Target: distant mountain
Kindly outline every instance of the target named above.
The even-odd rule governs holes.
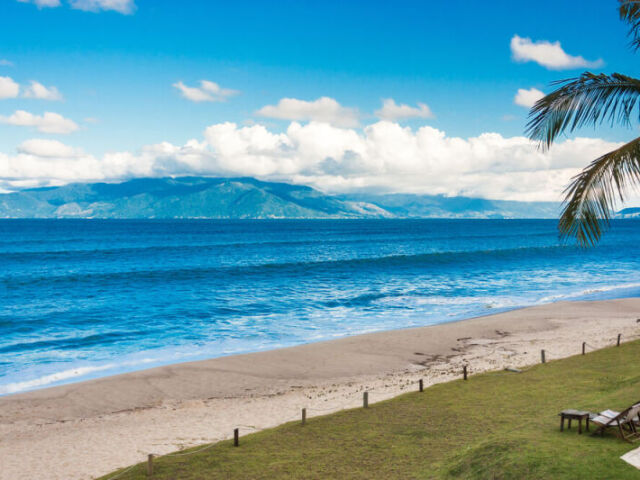
[[[630,218],[640,218],[640,208],[636,207],[632,207],[634,208],[626,208],[621,210],[616,213],[615,218],[627,219]]]
[[[0,195],[0,218],[214,218],[219,219],[246,218],[447,218],[557,218],[558,204],[537,202],[510,202],[474,198],[395,194],[391,195],[373,195],[361,194],[334,196],[324,194],[310,187],[261,181],[251,178],[228,178],[183,177],[179,178],[142,178],[120,183],[71,184],[59,187],[28,189]]]
[[[426,195],[398,194],[376,195],[355,194],[338,197],[347,201],[360,201],[373,204],[385,210],[395,217],[412,218],[558,218],[561,204],[554,202],[525,202],[494,200],[459,196],[453,197]]]
[[[59,187],[31,189],[0,195],[0,218],[328,218],[341,218],[384,217],[390,215],[378,207],[361,202],[340,200],[323,194],[309,187],[259,181],[252,178],[217,178],[184,177],[180,178],[142,178],[120,183],[71,184]]]

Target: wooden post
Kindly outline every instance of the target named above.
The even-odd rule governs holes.
[[[586,342],[583,342],[582,345],[582,355],[585,355],[585,352]]]
[[[152,476],[153,474],[153,460],[154,456],[153,454],[149,454],[148,456],[147,467],[147,476]]]
[[[468,374],[467,369],[467,365],[464,365],[463,368],[463,379],[466,380],[467,380]]]
[[[234,446],[237,447],[239,446],[239,428],[235,428],[234,431]]]
[[[545,351],[543,348],[541,351],[541,363],[546,363],[545,352]]]
[[[618,334],[617,339],[617,345],[619,348],[621,339],[621,334]]]
[[[366,390],[363,394],[363,408],[368,408],[368,393]]]
[[[302,411],[302,425],[305,425],[306,421],[306,408],[303,408]]]
[[[423,392],[424,388],[423,383],[423,379],[420,379],[419,382],[419,392]]]

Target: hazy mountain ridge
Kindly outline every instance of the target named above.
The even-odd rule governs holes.
[[[440,195],[390,194],[378,195],[355,194],[342,196],[345,200],[366,201],[378,205],[396,217],[407,218],[547,218],[557,218],[559,214],[560,203],[550,202],[523,202],[496,200],[468,197],[448,197]]]
[[[623,209],[616,213],[615,218],[623,219],[636,218],[640,218],[640,208],[636,207],[630,207],[632,208],[627,208]]]
[[[217,178],[183,177],[154,179],[150,178],[136,179],[117,184],[98,183],[90,184],[71,184],[60,187],[31,189],[0,195],[0,217],[9,218],[344,218],[385,217],[387,213],[374,206],[359,202],[347,202],[325,195],[309,187],[259,181],[252,178]]]
[[[121,183],[71,184],[59,187],[29,189],[0,195],[0,218],[246,218],[518,218],[556,218],[559,211],[559,204],[550,202],[516,202],[463,197],[399,194],[377,195],[373,194],[327,195],[307,186],[261,181],[251,178],[180,177],[176,178],[140,178]]]

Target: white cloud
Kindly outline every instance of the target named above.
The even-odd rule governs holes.
[[[257,111],[257,114],[264,117],[287,120],[308,121],[324,122],[341,127],[354,127],[359,125],[358,115],[357,110],[341,106],[335,99],[328,97],[322,97],[312,101],[306,101],[293,98],[284,98],[279,101],[277,105],[267,105]]]
[[[200,83],[200,87],[190,87],[186,85],[181,81],[173,84],[172,86],[179,90],[183,97],[194,102],[221,102],[232,96],[237,95],[239,92],[235,90],[222,88],[216,83],[208,80],[202,80]]]
[[[393,99],[389,98],[390,99],[384,99],[382,108],[376,111],[375,114],[380,119],[393,121],[402,119],[419,118],[433,118],[434,116],[428,105],[421,103],[417,103],[417,108],[404,104],[398,105]]]
[[[79,10],[92,12],[109,11],[113,11],[125,14],[131,14],[135,12],[136,6],[133,0],[69,0],[69,4],[71,8]],[[51,7],[58,7],[62,5],[61,0],[18,0],[19,2],[26,3],[34,3],[38,8]]]
[[[12,78],[0,76],[0,99],[14,98],[18,97],[20,88],[18,83],[15,82]]]
[[[51,87],[47,87],[40,83],[36,81],[31,81],[30,86],[26,88],[23,94],[25,98],[41,99],[45,100],[56,101],[62,100],[62,96],[56,87],[52,86]]]
[[[90,12],[109,11],[115,11],[124,14],[132,14],[136,8],[134,0],[70,0],[70,4],[72,8]]]
[[[134,177],[178,175],[255,176],[262,179],[307,184],[328,192],[344,192],[362,189],[385,191],[474,196],[516,200],[559,200],[568,181],[593,159],[619,145],[594,138],[576,138],[558,143],[549,152],[542,152],[525,137],[505,137],[496,133],[487,133],[471,138],[448,137],[443,131],[427,126],[415,130],[389,121],[379,121],[360,130],[341,128],[318,122],[303,124],[292,122],[284,132],[274,132],[261,125],[242,126],[232,123],[215,124],[205,129],[203,141],[191,140],[181,147],[165,142],[144,147],[138,153],[114,152],[99,158],[61,144],[36,140],[22,143],[16,155],[0,154],[0,178],[14,179],[2,186],[62,184],[73,181],[119,180]]]
[[[595,61],[587,60],[581,56],[573,56],[568,54],[563,50],[559,41],[551,42],[543,40],[534,42],[529,38],[524,38],[517,35],[513,35],[510,45],[513,59],[520,62],[524,62],[533,61],[549,69],[556,70],[583,68],[596,68],[601,67],[604,63],[601,58]]]
[[[45,139],[29,139],[20,144],[17,148],[18,152],[29,155],[41,157],[68,158],[72,158],[79,155],[80,151],[57,140]]]
[[[0,59],[0,66],[3,66],[10,67],[14,66],[13,62],[10,61],[6,59]]]
[[[545,96],[543,92],[535,88],[531,88],[529,89],[518,89],[518,90],[514,98],[514,103],[517,105],[522,106],[527,108],[531,108],[536,102]]]
[[[43,133],[69,134],[75,131],[79,128],[75,122],[56,113],[46,112],[42,115],[37,115],[21,110],[19,110],[10,116],[0,116],[0,123],[18,126],[32,127]]]
[[[23,92],[22,96],[26,98],[49,100],[62,100],[62,96],[56,87],[47,87],[36,81],[31,81],[29,87],[23,87]],[[4,77],[0,76],[0,99],[13,98],[17,98],[19,95],[21,86],[10,77]]]
[[[59,7],[61,4],[60,0],[18,0],[18,2],[25,3],[31,3],[35,4],[38,8],[55,7]]]

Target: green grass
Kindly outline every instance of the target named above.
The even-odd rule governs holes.
[[[617,458],[634,447],[609,433],[603,437],[577,434],[577,428],[560,433],[557,413],[566,407],[596,411],[608,408],[619,410],[640,399],[640,340],[588,354],[539,365],[521,374],[498,372],[471,376],[467,382],[460,380],[429,387],[422,393],[408,393],[394,399],[371,405],[369,409],[355,409],[310,419],[304,427],[297,422],[242,437],[238,449],[228,440],[200,453],[183,457],[160,457],[155,460],[154,479],[368,479],[470,479],[639,479],[640,472]],[[119,478],[128,479],[147,479],[145,465],[141,464]],[[375,392],[371,392],[370,401],[375,401]]]

